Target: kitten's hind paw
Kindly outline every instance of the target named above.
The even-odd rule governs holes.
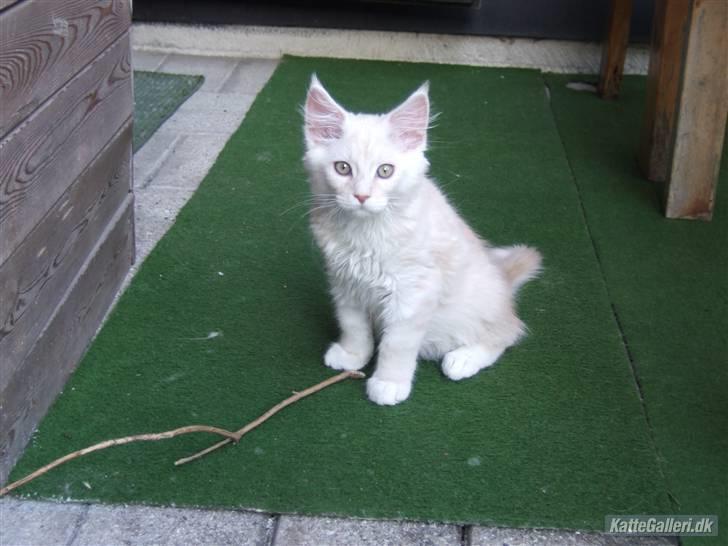
[[[367,382],[367,393],[370,400],[375,403],[381,405],[394,405],[407,399],[411,391],[411,382],[407,381],[399,382],[382,380],[372,376]]]
[[[495,362],[502,353],[504,349],[494,350],[490,350],[480,345],[472,345],[458,348],[445,354],[442,363],[442,372],[449,378],[456,381],[470,377],[474,375],[482,369],[491,365]]]
[[[362,354],[352,353],[343,348],[340,344],[335,342],[331,344],[324,357],[324,361],[327,366],[333,369],[340,370],[359,370],[366,365],[370,357],[368,354]]]

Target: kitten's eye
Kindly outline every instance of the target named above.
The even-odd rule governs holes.
[[[351,174],[351,169],[350,165],[346,162],[342,161],[338,161],[333,164],[337,173],[343,176],[347,176]]]
[[[385,179],[391,177],[394,171],[394,166],[390,164],[383,164],[378,167],[377,171],[377,175],[381,178]]]

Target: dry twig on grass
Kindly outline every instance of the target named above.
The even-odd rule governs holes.
[[[201,457],[210,452],[231,442],[238,442],[243,435],[261,424],[282,409],[291,404],[322,389],[348,378],[365,378],[364,374],[357,371],[346,371],[297,393],[273,407],[264,414],[241,429],[235,432],[215,427],[202,425],[191,425],[159,433],[142,434],[107,440],[68,454],[42,467],[30,474],[0,489],[0,497],[57,467],[69,461],[90,453],[111,447],[141,441],[155,441],[173,438],[180,435],[198,432],[204,432],[216,434],[225,437],[224,441],[218,443],[205,450],[190,457],[176,461],[174,465],[179,465]]]
[[[177,466],[190,462],[199,458],[234,441],[239,441],[241,437],[258,426],[278,412],[293,403],[320,390],[349,377],[356,378],[364,378],[365,376],[362,372],[354,371],[347,371],[297,393],[278,404],[256,419],[234,433],[232,438],[229,437],[191,456],[177,460],[174,464]]]

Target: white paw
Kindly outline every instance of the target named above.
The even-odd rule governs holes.
[[[396,382],[378,379],[377,377],[371,377],[367,382],[367,393],[370,400],[379,405],[394,405],[407,399],[411,391],[411,381]]]
[[[352,353],[347,351],[338,343],[332,343],[324,357],[324,361],[327,366],[333,369],[342,370],[358,370],[364,367],[368,363],[369,355]]]
[[[503,351],[486,351],[483,347],[474,346],[472,347],[462,347],[445,354],[442,363],[442,370],[445,375],[453,380],[459,380],[471,377],[477,373],[482,369],[491,365],[495,362]]]

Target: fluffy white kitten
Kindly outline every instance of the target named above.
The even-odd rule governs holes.
[[[427,174],[429,163],[425,156],[429,113],[428,84],[424,84],[401,105],[384,115],[356,114],[345,111],[332,98],[313,75],[304,108],[306,153],[304,157],[313,196],[310,218],[313,234],[324,255],[342,337],[328,348],[323,361],[333,369],[355,370],[364,367],[375,352],[375,331],[379,340],[377,369],[367,382],[368,397],[377,404],[394,405],[409,397],[418,357],[442,360],[442,373],[454,380],[464,379],[493,364],[508,346],[514,345],[524,332],[524,326],[514,312],[514,294],[518,287],[538,273],[542,257],[535,249],[523,246],[491,248],[468,227]]]

